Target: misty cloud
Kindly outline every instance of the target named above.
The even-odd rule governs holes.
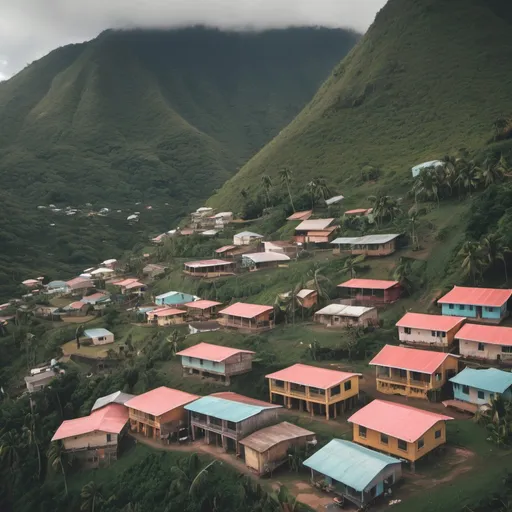
[[[107,28],[164,28],[199,24],[226,29],[260,29],[302,25],[353,28],[363,33],[373,20],[377,11],[385,4],[386,0],[0,0],[0,78],[9,76],[56,47],[93,38]]]

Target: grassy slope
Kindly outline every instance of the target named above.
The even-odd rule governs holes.
[[[240,204],[242,199],[239,193],[243,187],[254,192],[260,187],[260,175],[267,174],[274,176],[285,166],[293,171],[295,188],[303,189],[306,182],[315,176],[323,176],[347,196],[366,195],[367,191],[355,187],[361,167],[370,164],[384,170],[383,182],[390,189],[396,189],[410,173],[409,168],[416,163],[443,156],[447,152],[463,147],[478,148],[490,137],[493,121],[501,115],[512,112],[512,73],[507,63],[512,59],[512,43],[509,36],[512,27],[510,9],[503,0],[488,2],[481,0],[390,0],[362,40],[336,68],[313,99],[287,128],[243,167],[210,201],[212,205]]]

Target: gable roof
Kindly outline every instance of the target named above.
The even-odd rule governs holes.
[[[352,415],[347,421],[408,442],[414,442],[422,436],[439,421],[445,421],[452,420],[453,418],[421,409],[404,405],[376,399]]]
[[[467,323],[456,333],[455,338],[460,340],[464,340],[495,345],[512,346],[512,328],[508,327],[473,324]]]
[[[104,328],[96,328],[92,329],[88,329],[84,331],[84,336],[91,338],[107,336],[113,335],[113,333],[108,330]]]
[[[287,368],[264,376],[270,379],[280,380],[306,386],[314,387],[320,389],[328,389],[356,376],[360,378],[361,374],[355,373],[344,372],[297,363]]]
[[[343,213],[346,215],[357,214],[362,213],[360,214],[369,213],[374,209],[372,208],[358,208],[356,209],[348,210]]]
[[[274,262],[283,261],[290,261],[290,257],[284,254],[275,252],[261,252],[257,253],[248,253],[242,255],[242,259],[248,259],[256,263]]]
[[[272,408],[281,407],[274,404],[268,402],[243,395],[230,391],[219,392],[213,393],[209,396],[213,396],[236,402],[243,403],[251,405],[260,406],[266,408]]]
[[[82,297],[81,302],[94,304],[94,303],[98,302],[109,301],[110,299],[109,295],[104,293],[98,292],[96,293]]]
[[[260,235],[260,234],[248,231],[244,231],[234,235],[234,238],[248,237],[263,238],[263,235]]]
[[[99,398],[96,400],[91,410],[91,412],[106,406],[113,403],[118,404],[124,405],[126,401],[130,400],[130,399],[135,397],[135,395],[130,394],[119,391],[110,394]]]
[[[177,295],[181,295],[183,298],[188,297],[193,297],[193,295],[187,293],[175,291],[171,291],[155,296],[155,299],[162,299],[173,296]]]
[[[185,405],[199,398],[197,395],[192,394],[175,389],[162,386],[135,397],[125,403],[126,407],[132,408],[148,414],[156,416],[160,416],[165,413],[174,409]]]
[[[429,374],[433,374],[448,357],[459,357],[452,354],[404,347],[391,345],[385,345],[375,357],[370,361],[369,365],[382,366],[414,371]]]
[[[359,288],[379,290],[385,290],[393,287],[399,285],[398,281],[383,280],[371,279],[359,279],[355,278],[347,281],[338,285],[338,287],[353,288]]]
[[[223,315],[229,315],[237,317],[248,318],[253,318],[258,316],[265,312],[273,310],[273,306],[260,305],[238,302],[218,312]]]
[[[512,373],[493,368],[483,369],[479,369],[465,368],[464,370],[448,380],[453,383],[467,386],[495,393],[503,393],[512,386]]]
[[[331,242],[331,244],[338,245],[352,245],[358,241],[360,237],[338,237]]]
[[[348,441],[339,439],[334,439],[303,462],[303,465],[361,492],[390,464],[401,464],[400,460]]]
[[[335,196],[326,200],[325,199],[325,203],[328,205],[331,205],[339,202],[344,199],[344,196],[342,195],[338,195],[336,196]]]
[[[295,229],[295,231],[320,231],[328,228],[332,223],[336,219],[332,218],[328,218],[326,219],[320,219],[306,220],[300,223]]]
[[[311,211],[313,210],[306,210],[308,211],[304,211],[296,212],[288,217],[286,220],[290,221],[303,220],[308,220],[311,216],[313,212]]]
[[[473,305],[496,307],[500,307],[509,300],[512,294],[512,289],[502,289],[482,288],[455,286],[452,290],[438,300],[438,304],[450,304]]]
[[[315,315],[338,316],[344,316],[358,318],[364,314],[370,311],[376,309],[372,307],[354,306],[339,304],[330,304],[316,312]]]
[[[202,359],[210,361],[221,362],[226,360],[234,355],[243,353],[248,354],[254,354],[255,352],[247,350],[239,349],[223,346],[206,343],[203,342],[178,352],[176,355]]]
[[[202,309],[202,310],[211,308],[222,304],[222,303],[214,301],[201,299],[201,300],[194,301],[190,302],[184,304],[185,307],[189,308],[198,309]]]
[[[209,260],[205,260],[186,262],[184,265],[191,268],[204,268],[214,266],[226,266],[233,265],[234,262],[217,259],[211,259]]]
[[[236,247],[238,246],[230,245],[225,245],[227,246],[223,246],[215,250],[215,252],[219,254],[222,253],[226,252],[230,250],[238,248]]]
[[[449,316],[441,315],[434,315],[418,313],[408,312],[395,324],[398,327],[403,327],[427,330],[433,330],[446,332],[449,331],[465,321],[464,317]]]
[[[263,453],[279,443],[307,436],[315,436],[314,432],[305,429],[293,424],[286,422],[281,422],[281,423],[261,429],[251,434],[240,441],[241,444],[259,453]]]
[[[317,293],[317,291],[312,289],[302,289],[295,295],[299,298],[303,299],[314,293]]]
[[[128,409],[124,406],[119,404],[113,403],[93,412],[88,416],[63,421],[51,439],[54,441],[98,431],[117,434],[121,432],[128,420]]]
[[[149,317],[168,317],[182,315],[184,315],[188,312],[172,307],[168,307],[164,308],[160,308],[151,310],[152,311],[147,311],[146,314]]]

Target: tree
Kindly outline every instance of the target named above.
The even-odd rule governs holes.
[[[4,433],[0,439],[0,459],[10,470],[13,474],[19,463],[20,459],[20,444],[18,436],[15,430],[10,430]]]
[[[270,191],[273,185],[272,182],[271,177],[268,175],[262,175],[261,180],[265,195],[266,199],[266,207],[268,208],[270,205]]]
[[[342,268],[341,271],[342,272],[350,275],[351,278],[355,278],[358,270],[361,268],[360,264],[364,262],[367,256],[363,255],[359,255],[355,257],[351,257],[346,259]]]
[[[76,343],[78,350],[80,347],[80,338],[84,335],[85,331],[84,325],[79,325],[76,329],[75,333]]]
[[[35,447],[38,460],[38,480],[41,476],[42,465],[40,449],[39,443],[39,439],[37,435],[37,428],[35,416],[32,409],[31,413],[26,416],[25,420],[25,424],[22,428],[23,435],[28,445]]]
[[[288,490],[285,486],[281,485],[278,492],[273,496],[278,505],[281,512],[298,512],[300,505],[296,497],[291,495]]]
[[[176,330],[171,331],[173,332],[165,339],[170,343],[173,357],[175,356],[178,351],[179,353],[180,348],[179,347],[180,342],[184,340],[183,339],[178,330],[174,329]]]
[[[280,171],[279,175],[281,179],[282,184],[286,185],[290,201],[291,206],[294,213],[296,211],[294,205],[292,196],[290,188],[290,184],[292,180],[292,172],[289,168],[285,168]]]
[[[504,268],[506,282],[508,282],[508,272],[505,254],[510,252],[510,249],[503,244],[503,239],[495,233],[493,233],[486,236],[482,239],[481,245],[484,253],[484,257],[491,267],[495,265],[497,261],[502,261]]]
[[[436,201],[439,206],[440,173],[434,168],[424,168],[415,179],[412,191],[416,202],[420,199],[424,199],[428,200],[432,199]]]
[[[80,510],[86,512],[95,512],[96,507],[100,505],[103,501],[103,497],[101,493],[101,486],[92,481],[87,484],[83,486],[80,495],[82,499]]]
[[[67,457],[60,442],[52,442],[49,447],[47,455],[49,463],[52,469],[56,472],[60,470],[63,476],[65,489],[65,494],[68,494],[67,480],[65,466],[70,462]]]
[[[314,209],[317,199],[320,198],[325,201],[333,194],[325,179],[321,178],[315,178],[307,183],[307,189],[311,199],[311,208]]]
[[[425,209],[419,208],[417,204],[415,204],[409,209],[408,213],[409,227],[410,231],[410,235],[413,246],[413,250],[419,250],[420,248],[419,239],[417,233],[417,226],[418,218],[425,213]]]
[[[35,336],[35,335],[30,333],[26,333],[24,340],[25,349],[26,355],[26,359],[27,369],[28,369],[35,364],[35,355],[33,351]]]
[[[485,267],[485,261],[482,252],[482,246],[477,242],[467,240],[457,254],[464,276],[470,277],[473,284],[476,284],[480,278]]]
[[[306,286],[313,289],[317,292],[319,299],[329,300],[328,287],[332,287],[332,282],[328,278],[322,274],[322,269],[316,265],[308,272],[308,276],[312,278],[306,283]]]
[[[485,163],[484,161],[484,166],[481,172],[481,176],[485,187],[488,187],[492,185],[497,183],[501,183],[504,179],[504,170],[500,162],[493,162],[487,159]]]
[[[454,182],[458,187],[460,193],[463,189],[471,197],[472,192],[477,189],[480,183],[480,179],[482,172],[480,168],[476,165],[474,161],[471,161],[464,165],[461,164],[457,169],[457,176]]]
[[[212,466],[217,463],[222,466],[222,462],[218,460],[214,460],[201,469],[201,463],[199,458],[195,452],[178,465],[172,467],[171,470],[174,476],[173,484],[176,489],[182,492],[187,491],[189,496],[191,496],[195,488],[200,484],[201,480],[205,477]]]
[[[412,269],[411,260],[401,256],[394,270],[393,276],[395,280],[399,282],[402,287],[410,294],[413,288],[412,275]]]
[[[391,196],[385,195],[378,195],[374,196],[369,196],[368,198],[369,202],[373,205],[373,211],[372,213],[375,219],[378,226],[382,220],[388,218],[391,222],[397,216],[401,214],[402,210],[400,206],[399,201]]]

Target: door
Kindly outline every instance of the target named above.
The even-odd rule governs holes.
[[[476,306],[476,314],[477,318],[482,318],[482,306]]]

